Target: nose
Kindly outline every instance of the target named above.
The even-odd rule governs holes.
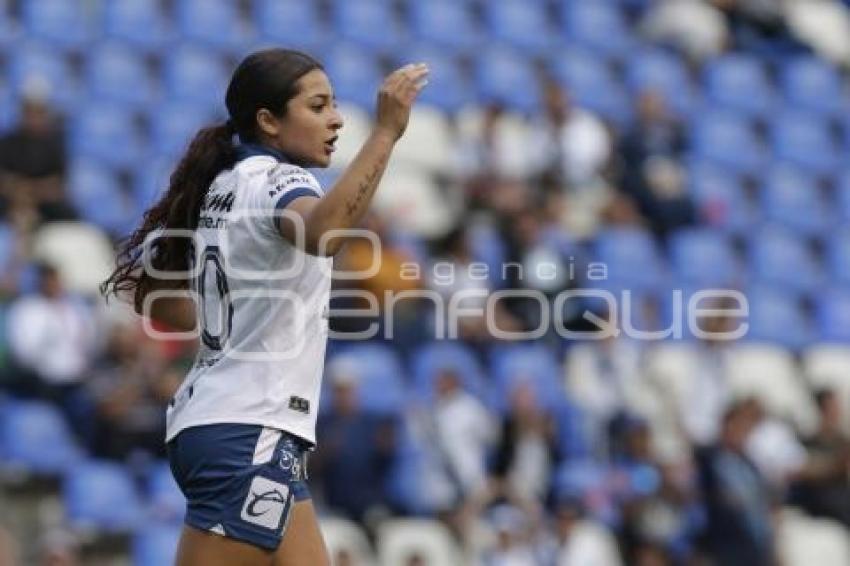
[[[334,131],[341,129],[344,125],[344,120],[342,115],[339,110],[335,108],[330,119],[329,125],[331,129],[336,130]]]

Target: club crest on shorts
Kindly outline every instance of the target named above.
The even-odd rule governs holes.
[[[252,481],[240,515],[243,521],[274,530],[279,529],[290,493],[289,486],[269,480],[263,477],[255,476]]]

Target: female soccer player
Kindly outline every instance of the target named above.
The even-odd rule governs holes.
[[[181,330],[199,328],[201,340],[198,358],[168,408],[167,446],[172,470],[189,503],[177,558],[177,566],[318,565],[330,563],[306,485],[305,454],[315,443],[314,433],[326,340],[331,256],[342,246],[344,238],[328,238],[334,230],[354,228],[367,209],[396,143],[406,128],[413,102],[427,81],[428,69],[424,64],[406,66],[388,75],[378,93],[375,127],[354,160],[327,194],[303,167],[327,167],[343,121],[336,108],[332,87],[319,62],[302,53],[273,48],[250,55],[235,70],[226,93],[227,123],[200,130],[172,175],[167,193],[145,215],[141,226],[124,242],[115,271],[102,287],[105,294],[131,294],[137,311]],[[177,296],[182,288],[195,291],[196,301]]]

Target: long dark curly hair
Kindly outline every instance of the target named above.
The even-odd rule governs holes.
[[[115,269],[101,285],[100,291],[106,297],[119,294],[131,296],[138,312],[146,295],[157,287],[186,288],[188,281],[167,281],[155,278],[144,269],[142,254],[147,238],[151,265],[158,270],[174,272],[189,271],[191,244],[189,238],[161,236],[156,238],[157,233],[166,230],[196,230],[200,209],[209,187],[220,172],[233,166],[236,160],[235,134],[244,143],[258,142],[256,117],[259,110],[265,108],[279,117],[285,114],[288,101],[298,94],[297,82],[302,76],[315,69],[323,69],[322,65],[305,53],[286,49],[268,49],[248,55],[233,72],[224,100],[230,117],[226,122],[203,128],[197,133],[170,177],[168,189],[157,203],[145,212],[140,226],[120,243]]]

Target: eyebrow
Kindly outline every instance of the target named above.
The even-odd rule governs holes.
[[[322,99],[322,101],[336,100],[336,99],[335,95],[331,95],[322,93],[318,93],[320,94],[315,94],[310,96],[311,99],[318,98]]]

